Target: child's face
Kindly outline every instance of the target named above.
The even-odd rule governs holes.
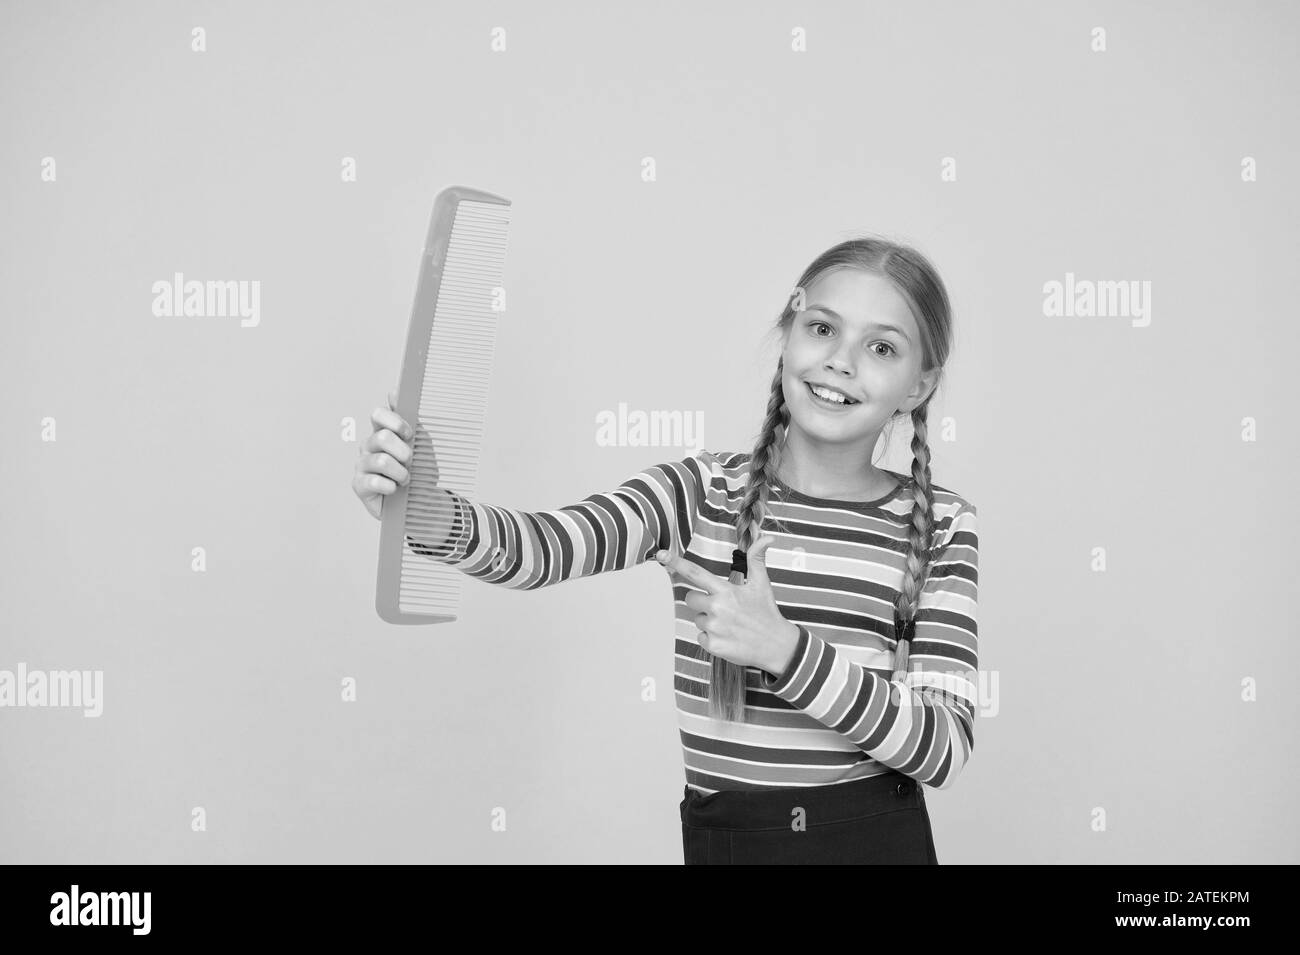
[[[903,406],[908,412],[916,403],[905,405],[909,398],[923,398],[929,385],[919,380],[923,357],[918,327],[906,302],[886,278],[854,269],[841,269],[822,275],[804,290],[804,310],[796,312],[785,340],[783,356],[783,389],[791,417],[808,435],[839,442],[878,435],[885,422]],[[835,387],[858,403],[831,406],[812,395],[809,382]],[[885,325],[895,326],[899,331],[886,330]]]

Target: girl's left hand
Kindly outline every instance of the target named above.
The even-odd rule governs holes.
[[[698,639],[701,647],[711,654],[743,666],[755,666],[775,675],[783,673],[794,653],[799,634],[798,627],[782,616],[774,600],[763,555],[775,538],[766,536],[758,539],[747,552],[748,574],[744,583],[738,584],[716,577],[698,565],[679,556],[664,560],[668,552],[660,551],[655,555],[662,565],[700,589],[686,593],[684,602],[691,609],[697,611],[696,624],[702,632]]]

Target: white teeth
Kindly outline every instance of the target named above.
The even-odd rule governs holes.
[[[810,384],[810,388],[815,394],[824,399],[833,401],[843,404],[847,403],[847,399],[839,393],[820,388]]]

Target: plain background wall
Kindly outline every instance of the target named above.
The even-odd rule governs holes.
[[[1299,237],[1293,3],[493,3],[6,3],[0,32],[3,315],[0,384],[2,527],[0,668],[103,670],[104,715],[54,708],[0,708],[0,851],[7,862],[680,862],[681,759],[672,696],[672,597],[664,572],[652,565],[523,593],[465,578],[460,621],[443,626],[389,627],[373,610],[378,530],[350,489],[358,444],[342,438],[349,417],[363,439],[397,374],[432,197],[453,182],[497,192],[514,201],[506,277],[510,302],[498,343],[477,499],[533,511],[571,504],[685,448],[598,445],[596,415],[619,408],[703,414],[705,448],[750,449],[777,356],[768,331],[803,267],[826,246],[864,232],[912,243],[935,261],[953,298],[957,345],[931,416],[934,480],[977,504],[981,525],[980,664],[998,691],[977,720],[975,755],[951,790],[927,792],[941,863],[1296,863],[1296,626],[1290,609],[1297,453],[1294,282]],[[155,317],[151,285],[178,272],[190,279],[261,282],[261,319]],[[1076,279],[1151,283],[1151,320],[1044,315],[1044,283]],[[898,432],[881,466],[906,469],[910,432]],[[345,156],[356,159],[357,182],[340,181]],[[206,548],[207,571],[191,570],[193,547]],[[357,702],[339,699],[346,677],[357,680]],[[644,677],[657,680],[657,701],[640,699]],[[506,832],[489,827],[496,806],[507,809]]]

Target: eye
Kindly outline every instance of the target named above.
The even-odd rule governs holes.
[[[896,351],[893,346],[886,342],[878,342],[874,344],[883,345],[890,350],[890,353],[896,354]]]
[[[824,327],[830,330],[830,327],[827,323],[815,320],[809,323],[810,328],[820,327]]]

